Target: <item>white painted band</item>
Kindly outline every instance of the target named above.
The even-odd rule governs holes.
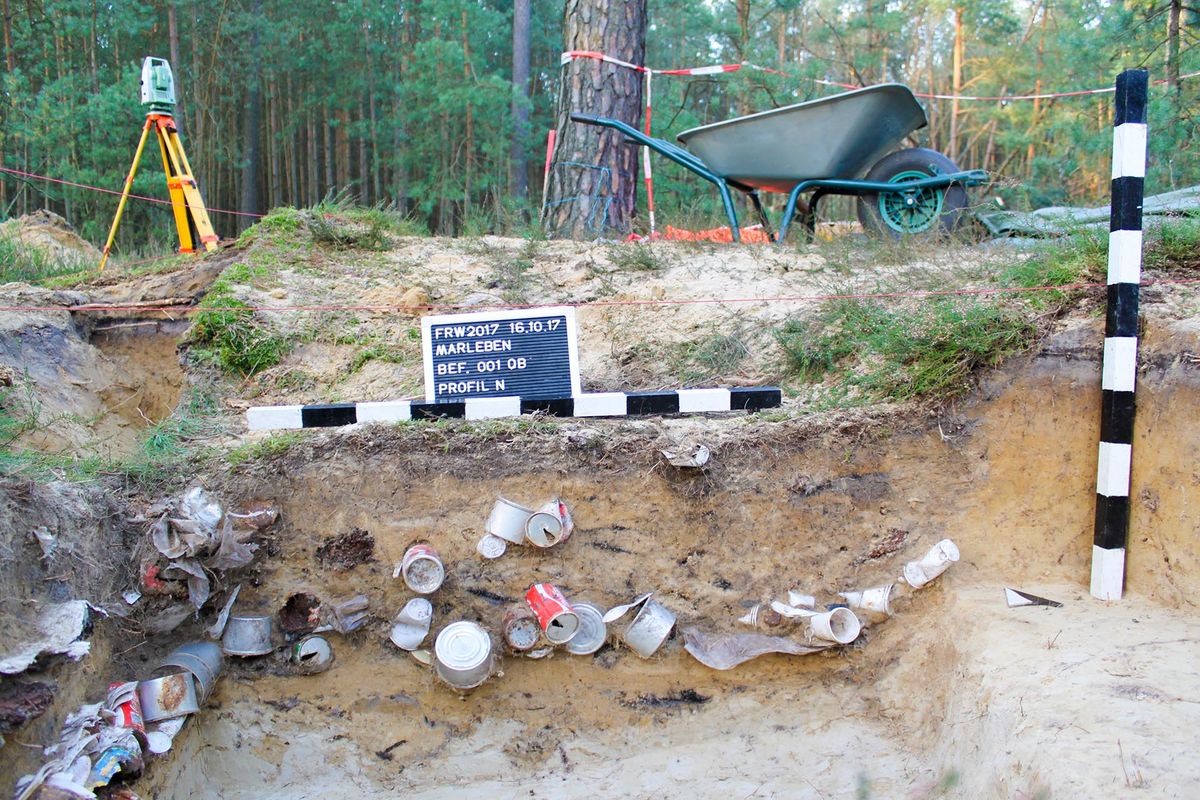
[[[730,411],[730,390],[723,388],[708,388],[706,389],[681,389],[677,391],[679,402],[679,412],[684,413]]]
[[[1097,493],[1109,497],[1129,497],[1131,454],[1132,449],[1131,445],[1105,442],[1099,442],[1097,477]]]
[[[411,420],[411,401],[404,400],[400,401],[388,401],[362,402],[356,404],[356,417],[358,423],[377,422],[398,422]]]
[[[627,412],[626,395],[617,391],[616,393],[595,393],[578,395],[574,397],[574,416],[579,417],[604,416],[625,416]]]
[[[298,429],[303,427],[302,405],[288,405],[286,406],[260,407],[251,407],[246,411],[247,426],[249,430]]]
[[[1137,337],[1110,337],[1105,339],[1103,358],[1102,379],[1102,389],[1116,391],[1135,391],[1137,357]]]
[[[1094,598],[1105,601],[1116,601],[1122,598],[1125,561],[1125,548],[1106,549],[1093,545],[1093,553],[1090,592]]]
[[[465,419],[474,420],[519,416],[521,400],[517,395],[512,397],[476,398],[466,398],[465,403]]]
[[[1108,259],[1107,283],[1110,285],[1118,283],[1129,283],[1136,284],[1140,282],[1141,274],[1143,235],[1142,231],[1120,230],[1110,232]]]
[[[1143,123],[1125,123],[1114,128],[1113,147],[1112,178],[1129,177],[1145,177],[1147,138],[1147,125]]]

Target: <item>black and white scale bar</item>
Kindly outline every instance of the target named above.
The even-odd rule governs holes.
[[[432,403],[408,400],[338,404],[252,407],[246,411],[249,430],[291,429],[342,426],[370,422],[396,422],[447,417],[474,420],[520,416],[539,412],[558,417],[609,417],[739,411],[754,411],[781,406],[781,390],[776,387],[686,389],[661,392],[627,393],[622,392],[582,394],[567,398],[537,399],[515,397],[469,398],[461,402]]]
[[[1096,507],[1090,593],[1100,600],[1117,600],[1122,597],[1129,516],[1129,502],[1137,356],[1138,309],[1142,259],[1142,214],[1147,142],[1146,116],[1148,73],[1144,70],[1126,70],[1116,78],[1106,324],[1102,372],[1101,432],[1098,457]]]

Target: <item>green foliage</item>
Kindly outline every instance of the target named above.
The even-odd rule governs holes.
[[[775,335],[785,354],[788,373],[806,384],[834,376],[834,388],[866,400],[906,400],[919,397],[948,398],[969,390],[971,373],[977,368],[997,365],[1006,357],[1022,350],[1032,341],[1035,330],[1023,308],[996,301],[967,298],[935,298],[908,304],[845,299],[827,301],[814,318],[788,320]]]
[[[88,266],[83,263],[82,259],[74,258],[52,259],[41,249],[25,245],[13,237],[0,233],[0,284],[10,282],[43,283],[60,276],[77,275]]]
[[[671,356],[672,370],[684,385],[710,384],[714,381],[726,380],[736,373],[750,355],[753,336],[753,327],[746,323],[726,320],[718,328],[696,340],[680,344]]]
[[[225,453],[224,459],[229,464],[234,466],[269,459],[283,454],[304,438],[304,431],[288,431],[269,435],[263,439],[256,441],[243,443]]]
[[[223,275],[213,286],[199,307],[208,310],[196,312],[190,333],[197,355],[209,359],[226,371],[248,376],[278,363],[290,349],[288,341],[270,330],[262,321],[258,320],[250,307],[231,293],[229,280]]]
[[[660,272],[669,269],[674,263],[672,258],[668,252],[649,243],[629,243],[609,247],[607,253],[610,261],[618,270],[641,272]]]
[[[1200,269],[1200,215],[1164,221],[1162,225],[1152,230],[1148,235],[1145,250],[1145,264],[1146,268],[1169,269]]]

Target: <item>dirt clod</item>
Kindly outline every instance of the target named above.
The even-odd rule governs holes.
[[[698,693],[693,689],[685,689],[677,692],[662,695],[656,694],[643,694],[632,700],[622,700],[621,704],[630,708],[672,708],[687,705],[699,705],[708,702],[712,697]]]
[[[907,540],[909,532],[898,528],[889,528],[885,535],[875,539],[866,552],[858,556],[852,561],[852,565],[857,566],[872,560],[880,559],[899,551]]]
[[[21,728],[31,720],[40,716],[52,702],[56,688],[53,684],[41,682],[14,682],[0,685],[0,734],[9,733]]]
[[[315,552],[317,560],[326,565],[342,569],[348,569],[374,560],[375,539],[368,531],[353,527],[350,531],[325,539]]]

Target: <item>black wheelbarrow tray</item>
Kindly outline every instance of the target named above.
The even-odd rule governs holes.
[[[831,194],[857,196],[858,217],[867,231],[894,238],[931,231],[949,232],[961,223],[967,203],[965,187],[982,184],[989,178],[983,170],[962,171],[946,156],[926,148],[895,149],[910,133],[927,125],[926,115],[908,87],[898,84],[882,84],[682,131],[677,138],[686,148],[647,135],[616,119],[571,113],[576,122],[612,128],[714,184],[719,190],[734,242],[741,239],[730,188],[747,193],[769,236],[771,228],[759,197],[760,190],[789,194],[775,241],[783,242],[791,220],[798,215],[811,237],[819,198]],[[808,190],[814,193],[806,204],[799,199]]]

